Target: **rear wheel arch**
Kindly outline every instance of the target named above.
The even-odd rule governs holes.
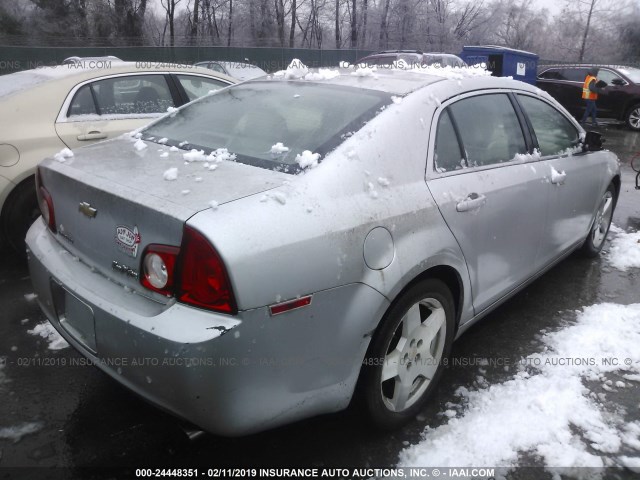
[[[617,204],[617,200],[618,200],[621,189],[621,180],[620,175],[617,175],[612,178],[611,183],[614,185],[615,189],[614,201],[614,205]]]
[[[449,357],[458,326],[463,296],[463,285],[458,271],[447,265],[438,265],[423,271],[409,282],[394,298],[371,335],[371,340],[361,365],[352,404],[367,413],[367,417],[375,426],[385,429],[395,429],[407,422],[423,407],[438,384],[446,362],[440,361]],[[422,313],[423,304],[427,309],[426,315],[418,327],[405,330],[409,317],[416,317],[411,313],[417,306]],[[394,402],[397,392],[401,397],[403,389],[407,392],[406,399],[412,398],[411,402],[402,400],[395,408],[389,407],[389,401]],[[426,326],[428,321],[441,325],[434,334],[433,341],[420,339],[427,334],[434,326]],[[419,375],[412,381],[407,377],[411,368],[429,369],[430,373],[412,370],[414,376]],[[412,359],[403,364],[396,358],[399,348],[404,358],[412,354]],[[438,362],[432,364],[417,360],[424,354],[424,360],[430,358]],[[385,374],[395,368],[399,371],[390,375]],[[412,353],[405,352],[407,346]],[[403,333],[399,339],[400,328]],[[434,347],[437,352],[430,352]],[[388,391],[390,385],[394,390]]]
[[[447,287],[451,293],[454,301],[456,328],[457,331],[463,304],[464,296],[464,288],[461,275],[456,269],[448,265],[438,265],[429,268],[418,275],[405,286],[392,302],[392,305],[405,292],[415,284],[424,280],[430,278],[442,281]]]

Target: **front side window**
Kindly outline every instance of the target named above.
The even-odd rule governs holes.
[[[167,83],[163,75],[132,75],[112,78],[96,81],[79,89],[71,103],[68,116],[79,115],[89,113],[96,113],[100,115],[132,115],[162,113],[166,112],[168,107],[173,107],[174,103]],[[94,98],[96,103],[91,106]]]
[[[511,102],[506,94],[486,94],[460,100],[449,107],[458,128],[467,157],[468,166],[483,166],[501,163],[513,160],[517,154],[523,154],[527,152],[524,136],[514,109]]]
[[[614,79],[618,79],[622,81],[621,77],[615,73],[609,70],[600,69],[598,73],[597,78],[599,80],[601,80],[607,83],[607,85],[612,85],[612,80]]]
[[[229,85],[227,83],[217,80],[205,77],[190,75],[177,75],[178,80],[184,89],[190,101],[192,101],[205,95],[212,91],[216,91]]]
[[[537,138],[540,152],[544,156],[560,154],[578,145],[579,139],[579,135],[578,131],[566,117],[550,105],[538,99],[524,95],[518,95],[518,99],[529,118]]]
[[[154,123],[143,132],[143,139],[152,141],[156,138],[168,138],[166,144],[188,150],[195,149],[208,154],[218,149],[227,149],[228,153],[235,155],[236,161],[264,168],[276,169],[291,173],[299,172],[303,151],[320,154],[322,158],[381,111],[382,107],[392,103],[390,94],[369,90],[341,86],[306,83],[270,81],[258,81],[236,85],[205,97]]]

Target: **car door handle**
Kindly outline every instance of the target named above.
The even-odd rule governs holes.
[[[78,135],[77,138],[78,141],[87,141],[105,139],[107,138],[107,134],[99,131],[92,131],[87,134]]]
[[[486,196],[479,194],[475,193],[471,193],[463,200],[457,203],[456,208],[457,212],[464,212],[469,211],[476,210],[483,206],[486,202]]]

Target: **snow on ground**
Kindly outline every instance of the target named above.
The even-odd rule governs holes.
[[[38,422],[30,422],[28,423],[24,423],[20,425],[9,427],[4,427],[0,428],[0,439],[7,439],[11,440],[15,443],[19,442],[23,436],[34,433],[38,431],[42,428],[42,424]]]
[[[456,393],[461,398],[457,416],[440,427],[426,429],[421,442],[400,452],[399,466],[515,467],[524,453],[538,459],[551,473],[556,468],[623,466],[637,466],[640,459],[640,421],[627,422],[623,417],[626,412],[607,397],[618,391],[611,379],[620,381],[623,374],[637,375],[640,371],[640,304],[628,305],[601,304],[584,308],[574,323],[558,331],[544,334],[542,340],[545,346],[542,352],[530,355],[519,364],[519,372],[510,380],[475,391],[461,386]],[[639,385],[630,381],[624,387],[638,389]],[[618,361],[606,363],[607,357]],[[573,475],[581,476],[580,471],[574,470]],[[638,412],[628,412],[635,418]],[[610,393],[602,391],[605,385]]]
[[[640,232],[627,232],[612,224],[609,231],[612,236],[611,244],[607,258],[610,264],[615,268],[624,271],[630,268],[640,268]]]
[[[33,329],[27,331],[29,334],[42,337],[48,341],[48,348],[51,350],[59,350],[67,347],[70,345],[64,339],[47,320],[35,326]]]

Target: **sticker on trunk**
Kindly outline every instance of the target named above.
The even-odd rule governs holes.
[[[119,250],[129,256],[136,258],[138,252],[138,248],[141,241],[141,237],[138,230],[137,226],[134,226],[132,230],[129,226],[120,225],[116,227],[115,242]]]

